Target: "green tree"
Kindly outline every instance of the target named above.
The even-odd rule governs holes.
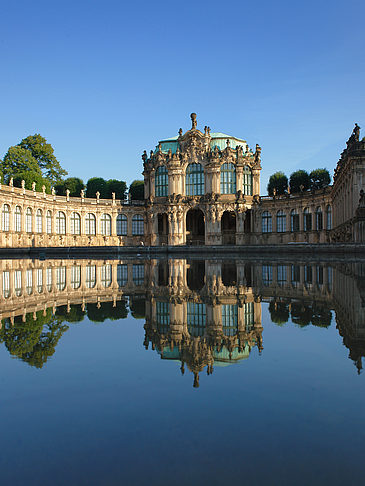
[[[310,324],[312,319],[313,314],[312,309],[309,305],[306,305],[301,302],[293,302],[291,306],[291,316],[292,322],[296,324],[301,327],[304,327]]]
[[[331,180],[330,174],[328,170],[324,168],[320,169],[321,168],[313,170],[312,170],[309,176],[310,178],[310,186],[312,190],[318,189],[326,187],[330,184]]]
[[[145,298],[139,298],[136,296],[130,298],[130,307],[131,315],[136,319],[145,319]]]
[[[39,134],[35,134],[27,137],[22,140],[19,145],[22,148],[29,151],[37,162],[44,176],[53,184],[59,181],[61,181],[64,176],[67,175],[67,171],[63,169],[54,154],[54,150],[51,144],[47,143],[47,140]]]
[[[46,193],[51,194],[51,185],[48,179],[44,178],[40,172],[30,170],[25,172],[16,173],[13,178],[13,183],[15,187],[21,187],[22,180],[25,180],[25,189],[31,190],[33,182],[37,183],[36,184],[36,191],[41,192],[43,184],[46,188]]]
[[[74,177],[70,177],[58,183],[54,186],[57,194],[59,195],[66,196],[66,190],[68,189],[70,192],[70,196],[73,197],[80,197],[81,189],[82,191],[85,187],[84,182],[79,178]]]
[[[106,191],[106,198],[110,199],[112,198],[112,194],[114,191],[116,199],[120,200],[124,200],[126,198],[126,194],[127,186],[125,182],[125,181],[118,180],[114,179],[111,179],[107,181],[106,186],[107,184]]]
[[[14,146],[9,148],[4,158],[2,166],[2,170],[4,178],[4,182],[8,183],[11,177],[13,177],[17,174],[22,174],[28,171],[39,174],[41,177],[42,174],[37,161],[29,150],[23,148],[18,146]]]
[[[98,177],[93,177],[95,178],[91,178],[87,181],[86,188],[86,197],[90,198],[94,198],[96,197],[96,193],[99,192],[100,194],[100,198],[106,198],[107,192],[107,184],[105,180],[105,179]]]
[[[291,193],[297,193],[301,192],[301,190],[305,191],[309,189],[310,187],[310,181],[309,174],[304,170],[300,170],[293,172],[290,176],[289,184]]]
[[[144,181],[138,180],[134,180],[131,184],[129,188],[129,192],[132,200],[144,200]]]
[[[267,188],[268,194],[271,196],[275,195],[274,194],[274,188],[275,190],[277,195],[282,195],[286,193],[287,192],[288,184],[288,179],[286,175],[282,172],[279,171],[270,176],[269,182]]]

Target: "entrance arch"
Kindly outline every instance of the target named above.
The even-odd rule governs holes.
[[[204,216],[203,212],[199,209],[190,209],[186,215],[186,243],[189,245],[205,245],[205,227]]]
[[[222,245],[234,245],[236,242],[236,214],[232,211],[225,211],[222,216],[221,221]]]
[[[159,244],[162,245],[166,245],[168,244],[169,224],[168,219],[168,215],[165,213],[159,213],[158,216],[158,226]]]

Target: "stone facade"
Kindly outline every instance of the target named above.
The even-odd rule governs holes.
[[[192,128],[185,133],[180,128],[178,136],[160,141],[156,149],[142,155],[145,193],[145,201],[130,203],[115,200],[87,199],[82,193],[78,199],[16,188],[11,185],[0,187],[1,220],[0,247],[116,246],[213,245],[239,245],[305,243],[365,242],[365,141],[359,138],[359,126],[355,127],[335,171],[334,184],[326,189],[274,197],[260,196],[261,147],[257,144],[254,152],[249,148],[245,140],[220,133],[212,133],[207,125],[203,132],[197,129],[196,115],[192,113]]]

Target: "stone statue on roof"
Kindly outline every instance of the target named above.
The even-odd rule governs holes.
[[[197,117],[196,113],[191,113],[190,118],[191,116],[192,124],[192,130],[195,130],[197,126]]]

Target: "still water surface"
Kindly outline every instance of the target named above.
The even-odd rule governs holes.
[[[365,263],[337,261],[329,263],[293,261],[274,262],[238,260],[127,260],[0,260],[0,294],[1,436],[1,485],[188,485],[252,484],[256,485],[361,484],[364,476],[365,418],[365,395],[361,361],[365,351]]]

